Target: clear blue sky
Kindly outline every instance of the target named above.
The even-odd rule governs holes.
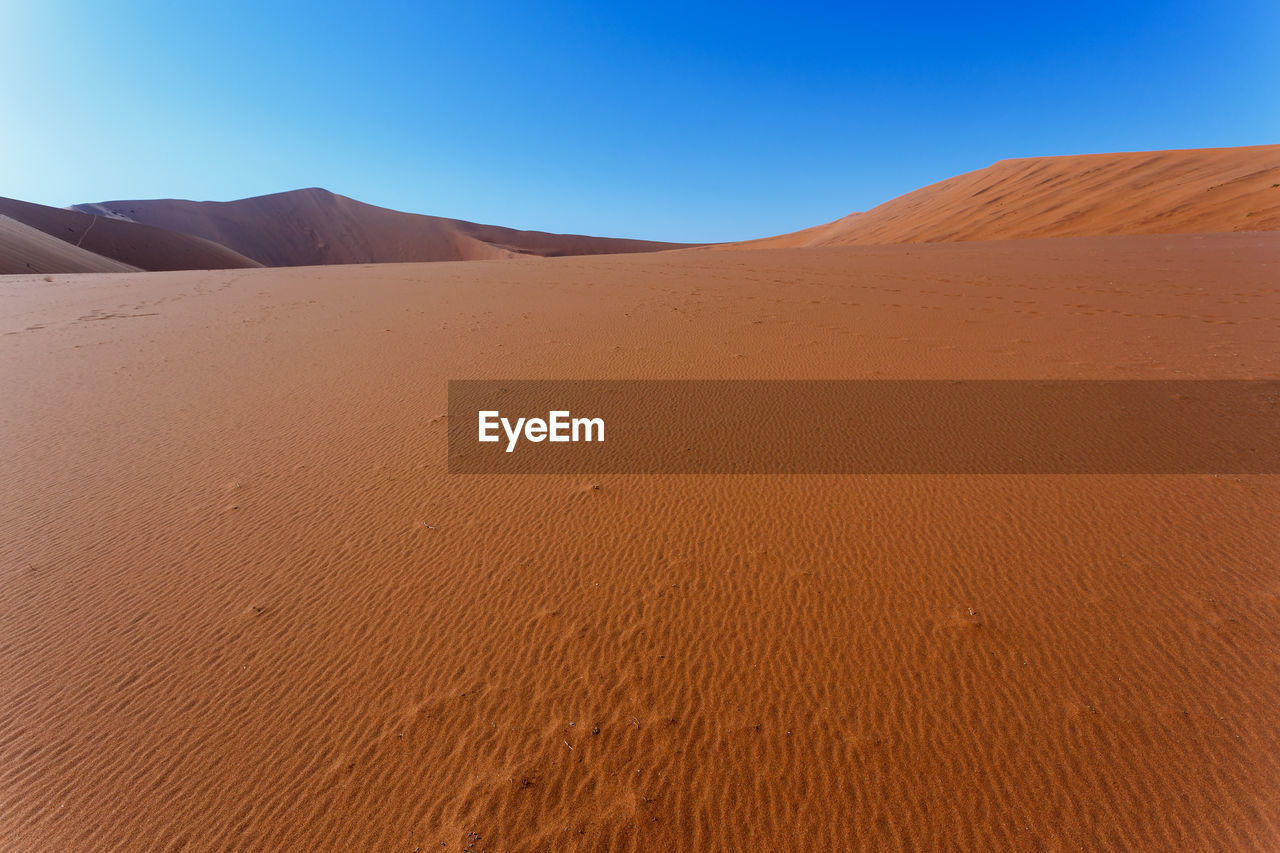
[[[222,200],[314,185],[387,207],[523,228],[689,241],[747,238],[794,230],[873,206],[905,191],[1009,157],[1124,150],[1247,145],[1280,142],[1280,4],[1275,0],[1145,3],[1109,2],[964,4],[680,3],[399,2],[395,3],[0,0],[0,194],[55,205],[119,198],[177,197]]]

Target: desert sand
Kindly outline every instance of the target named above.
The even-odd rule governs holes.
[[[1246,147],[1096,154],[1007,160],[911,192],[866,211],[802,231],[738,245],[750,247],[781,247],[939,242],[1124,234],[1161,234],[1280,230],[1280,145]]]
[[[199,202],[173,199],[121,201],[76,205],[74,209],[95,215],[151,225],[183,233],[199,236],[228,247],[267,266],[469,260],[484,260],[528,255],[547,256],[640,252],[678,248],[681,244],[524,231],[452,219],[402,212],[366,204],[317,187],[227,202]]]
[[[8,277],[0,281],[0,467],[0,685],[0,837],[14,850],[1271,850],[1280,844],[1280,479],[1264,476],[450,476],[446,471],[446,380],[462,378],[1272,378],[1280,377],[1280,234],[1239,233],[648,254],[340,267]]]

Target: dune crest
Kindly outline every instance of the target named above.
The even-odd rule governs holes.
[[[1280,230],[1280,144],[1233,148],[1180,150],[1010,159],[912,191],[869,210],[801,231],[732,245],[741,247],[766,248],[1021,239],[1053,237]]]
[[[551,256],[645,252],[684,247],[680,244],[526,231],[393,210],[367,204],[316,187],[225,202],[179,200],[175,199],[120,201],[75,205],[73,209],[110,218],[151,225],[205,238],[229,247],[261,263],[272,267],[365,263],[486,260],[526,255]]]

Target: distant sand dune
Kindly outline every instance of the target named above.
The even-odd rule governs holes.
[[[1049,237],[1280,230],[1280,145],[1011,159],[919,189],[875,207],[826,224],[785,235],[730,245],[757,248],[993,240]]]
[[[0,197],[0,213],[72,245],[124,264],[128,268],[152,271],[168,271],[194,269],[220,269],[256,267],[260,264],[232,250],[202,238],[145,225],[105,218],[78,211],[51,207]],[[0,263],[11,268],[14,259],[0,248]],[[64,265],[48,272],[82,272]]]
[[[486,260],[525,255],[553,256],[643,252],[685,247],[679,244],[525,231],[397,211],[370,205],[316,187],[227,202],[201,202],[172,199],[121,201],[76,205],[77,210],[197,235],[229,247],[268,266],[284,266],[425,261]]]
[[[1050,237],[1278,230],[1280,226],[1280,145],[1267,146],[1012,159],[919,189],[870,210],[791,234],[706,248],[770,248],[994,240]],[[163,270],[498,259],[515,257],[636,253],[691,248],[695,245],[527,231],[397,211],[367,204],[321,189],[311,188],[224,202],[202,202],[174,199],[105,201],[60,209],[0,198],[0,213],[97,254],[144,270]],[[0,269],[30,271],[26,261],[0,245]],[[83,272],[84,258],[58,270],[50,255],[43,271]]]

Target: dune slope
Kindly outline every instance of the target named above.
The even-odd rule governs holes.
[[[199,202],[173,199],[121,201],[76,205],[77,210],[148,224],[203,237],[232,248],[268,266],[276,266],[495,259],[523,255],[557,256],[659,251],[683,246],[676,244],[523,231],[456,220],[401,212],[362,203],[317,187],[226,202]]]
[[[137,267],[96,254],[4,215],[0,215],[0,275],[27,273],[69,273],[138,271]]]
[[[913,191],[867,211],[798,232],[735,245],[754,247],[783,247],[964,241],[1076,236],[1280,230],[1280,145],[1049,157],[1008,160]]]
[[[247,268],[262,265],[225,247],[199,237],[141,224],[98,216],[83,212],[46,206],[8,198],[0,198],[0,214],[80,248],[119,262],[130,268],[152,271]],[[48,272],[84,272],[67,265]]]

